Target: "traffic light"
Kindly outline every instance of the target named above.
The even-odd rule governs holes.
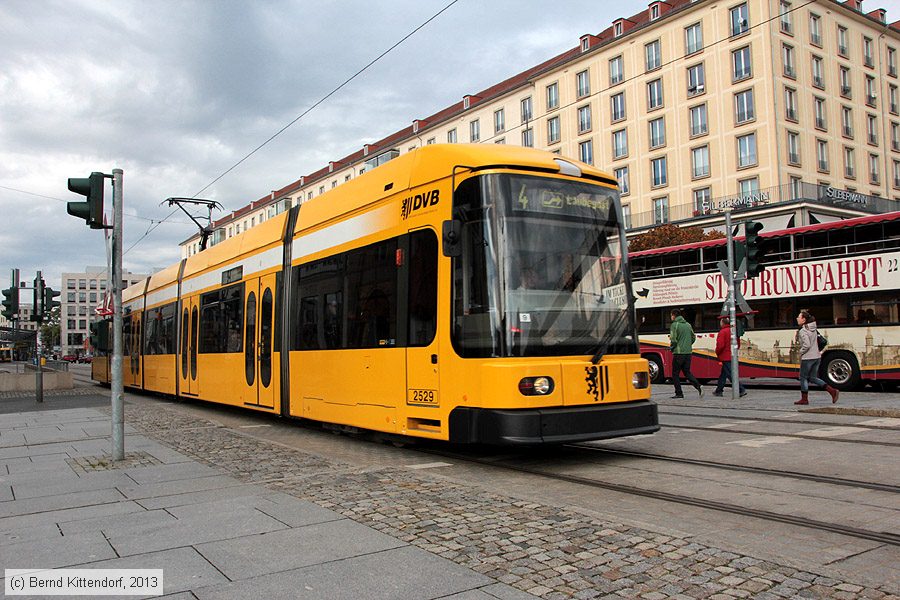
[[[61,292],[48,287],[44,287],[43,310],[43,314],[45,318],[48,318],[53,309],[60,306],[60,302],[54,298],[61,296]]]
[[[90,323],[89,327],[90,329],[89,337],[91,346],[95,352],[107,352],[109,349],[109,320],[103,319]]]
[[[9,320],[12,320],[16,318],[19,310],[19,289],[16,285],[1,291],[4,298],[2,302],[3,309],[1,314]]]
[[[752,278],[758,276],[765,268],[761,261],[766,254],[767,249],[764,241],[760,239],[759,234],[760,230],[764,227],[762,223],[750,221],[745,222],[745,234],[744,249],[747,262],[747,278]]]
[[[105,227],[103,223],[104,183],[104,174],[99,172],[92,172],[88,178],[68,178],[68,190],[87,197],[87,202],[67,202],[67,209],[68,214],[84,219],[89,226],[94,229],[100,229]]]
[[[31,320],[39,323],[43,321],[46,313],[43,307],[44,301],[44,296],[45,282],[39,273],[33,282],[33,308],[31,318]]]

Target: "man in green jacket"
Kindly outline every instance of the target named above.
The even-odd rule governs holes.
[[[690,324],[684,318],[680,309],[672,309],[670,314],[672,322],[670,329],[670,345],[673,355],[672,375],[675,392],[674,398],[684,398],[678,373],[683,373],[688,381],[697,389],[698,393],[702,398],[703,391],[699,382],[690,370],[692,351],[692,345],[696,340],[696,336]]]

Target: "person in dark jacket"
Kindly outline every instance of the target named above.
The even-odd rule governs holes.
[[[808,387],[810,382],[823,387],[830,394],[833,404],[838,401],[839,391],[817,377],[821,356],[818,344],[818,339],[816,319],[808,310],[801,310],[797,318],[797,322],[800,327],[797,333],[796,340],[799,344],[800,366],[799,377],[800,381],[801,399],[795,402],[796,405],[808,405]]]
[[[691,326],[683,317],[680,309],[673,309],[670,314],[672,322],[670,329],[670,345],[673,355],[673,362],[672,375],[675,392],[673,398],[684,398],[678,373],[683,373],[688,381],[697,389],[698,393],[702,398],[703,392],[700,383],[690,371],[692,352],[692,345],[696,340],[696,336]]]
[[[724,316],[720,318],[720,329],[716,339],[716,355],[721,364],[721,369],[716,388],[712,395],[722,397],[726,380],[732,381],[731,364],[732,357],[731,348],[731,337],[730,322],[729,318]],[[739,393],[741,397],[746,396],[747,392],[743,385],[739,380]],[[740,345],[740,338],[738,338],[738,348]]]

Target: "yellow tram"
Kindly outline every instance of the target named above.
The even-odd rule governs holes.
[[[386,433],[466,443],[515,444],[562,443],[658,431],[657,406],[651,402],[647,361],[639,357],[622,213],[615,180],[592,167],[537,150],[500,145],[453,145],[430,145],[408,153],[293,209],[155,274],[123,292],[124,383],[127,387]],[[93,360],[93,379],[109,382],[108,359]]]

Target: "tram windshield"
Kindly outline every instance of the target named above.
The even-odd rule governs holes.
[[[572,180],[511,174],[478,176],[461,183],[454,197],[454,218],[461,223],[462,253],[454,260],[453,291],[454,347],[464,357],[587,355],[636,352],[631,287],[622,258],[624,231],[618,220],[618,193],[614,189]]]

